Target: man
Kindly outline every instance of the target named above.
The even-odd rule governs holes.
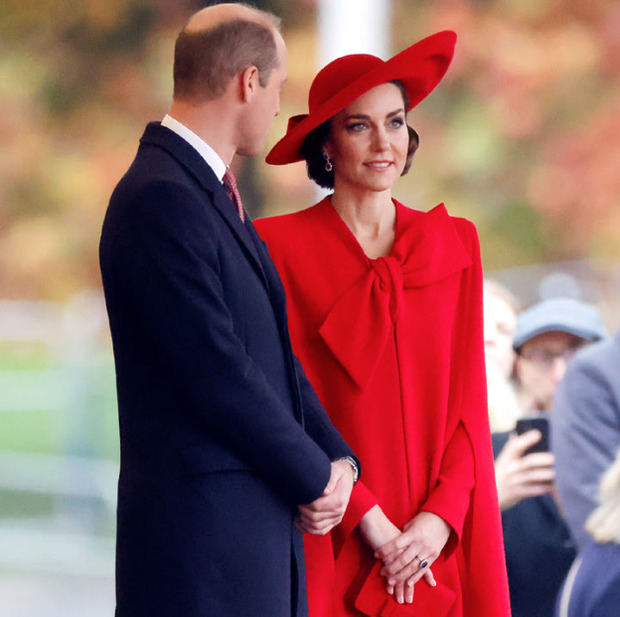
[[[575,545],[554,501],[554,456],[548,452],[525,453],[542,438],[538,431],[529,431],[519,436],[498,433],[493,435],[493,445],[496,456],[495,470],[504,534],[506,557],[513,617],[552,617],[557,593],[576,554]],[[538,303],[519,315],[513,340],[513,346],[517,354],[515,370],[524,397],[527,414],[537,413],[543,415],[549,411],[558,385],[564,376],[568,362],[577,349],[604,336],[605,330],[598,311],[588,304],[570,298],[556,298]]]
[[[341,520],[360,464],[330,422],[292,352],[287,327],[284,291],[269,256],[244,212],[227,166],[234,154],[253,155],[260,151],[271,120],[279,111],[280,90],[286,78],[286,49],[274,17],[244,5],[221,4],[198,11],[190,20],[175,42],[174,101],[164,121],[147,125],[136,158],[112,195],[102,232],[100,258],[115,353],[121,442],[117,543],[117,616],[233,617],[286,617],[306,614],[302,535],[296,527],[311,533],[325,533]]]
[[[589,514],[597,507],[601,476],[612,464],[620,447],[620,330],[615,336],[591,346],[576,355],[567,370],[565,378],[558,388],[553,404],[552,423],[552,446],[556,462],[556,482],[563,513],[573,536],[581,549],[590,538],[584,526]]]

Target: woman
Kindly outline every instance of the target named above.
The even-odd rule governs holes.
[[[620,450],[615,460],[603,476],[600,487],[600,505],[589,517],[586,522],[586,528],[593,540],[584,547],[570,570],[558,600],[556,615],[560,617],[608,617],[618,614],[620,605]]]
[[[483,283],[484,337],[488,403],[490,427],[492,432],[502,432],[514,430],[516,421],[521,414],[513,379],[514,368],[516,355],[512,343],[519,308],[515,297],[505,286],[494,280],[485,279]]]
[[[256,222],[286,287],[290,326],[294,347],[333,421],[363,461],[363,481],[356,483],[345,519],[329,537],[306,536],[308,593],[311,617],[377,615],[504,617],[509,612],[485,398],[479,249],[474,227],[466,221],[448,217],[443,204],[426,213],[409,209],[391,198],[392,183],[408,168],[419,138],[406,124],[406,112],[434,89],[451,61],[456,36],[443,31],[416,44],[386,62],[369,55],[344,56],[327,65],[314,79],[309,95],[309,114],[291,118],[287,132],[266,157],[269,164],[284,164],[305,159],[311,179],[334,190],[332,195],[306,211]],[[298,522],[301,529],[317,514],[303,507]]]

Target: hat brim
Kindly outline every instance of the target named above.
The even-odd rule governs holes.
[[[323,103],[309,114],[295,116],[290,119],[287,132],[274,146],[267,155],[266,162],[275,165],[282,165],[303,160],[300,149],[306,136],[315,128],[342,110],[367,91],[379,85],[395,80],[401,81],[409,96],[410,104],[407,111],[421,102],[436,86],[444,75],[453,57],[456,38],[456,32],[446,30],[425,38],[399,53],[387,61],[363,74]]]
[[[559,297],[545,300],[524,311],[518,316],[513,341],[513,348],[518,351],[525,343],[538,336],[550,332],[564,332],[589,341],[593,341],[607,337],[607,332],[601,318],[600,314],[594,306],[575,299]]]
[[[603,334],[599,331],[591,328],[563,323],[547,324],[531,330],[514,339],[513,344],[513,348],[517,351],[526,343],[539,335],[551,332],[561,332],[573,335],[586,341],[590,341],[594,342],[603,338]]]

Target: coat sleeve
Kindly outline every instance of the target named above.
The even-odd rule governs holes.
[[[305,430],[322,449],[332,461],[348,456],[352,457],[356,462],[361,476],[361,464],[358,458],[334,426],[318,398],[312,385],[307,378],[299,360],[295,357],[296,370],[301,394],[304,411]]]
[[[455,535],[447,546],[449,552],[461,537],[465,519],[470,506],[471,491],[474,485],[474,460],[471,442],[463,423],[459,422],[458,426],[445,449],[440,472],[436,486],[420,509],[424,511],[431,512],[439,516],[450,525]]]
[[[463,274],[459,303],[459,318],[455,328],[453,351],[453,363],[454,367],[450,392],[450,404],[453,415],[462,425],[471,444],[475,480],[460,539],[465,571],[474,571],[483,562],[488,577],[468,576],[463,588],[463,613],[487,617],[504,617],[510,615],[506,567],[495,477],[487,406],[482,307],[482,271],[478,236],[473,224],[463,219],[455,219],[464,245],[472,257],[472,264]]]
[[[356,462],[361,476],[361,464],[358,458],[334,426],[319,399],[313,386],[308,379],[301,363],[295,354],[293,354],[297,380],[302,401],[305,429],[315,442],[319,445],[332,461],[348,456],[353,458]],[[253,235],[264,251],[273,269],[273,275],[278,278],[281,285],[280,275],[272,260],[268,245],[258,233],[260,228],[264,234],[263,223],[257,222]],[[283,293],[284,289],[282,284]]]
[[[588,541],[589,535],[584,528],[585,520],[598,504],[600,479],[613,460],[620,442],[620,404],[608,379],[607,372],[590,359],[591,355],[579,355],[571,363],[555,394],[551,416],[551,442],[556,460],[556,483],[563,508],[563,513],[578,544],[582,546]]]
[[[343,518],[338,527],[337,534],[342,544],[344,538],[348,537],[359,523],[365,514],[373,507],[379,504],[378,500],[374,494],[364,483],[360,481],[354,486],[347,509]]]
[[[117,276],[122,278],[133,301],[132,307],[145,327],[152,331],[153,352],[180,387],[180,396],[185,397],[184,412],[191,414],[198,429],[234,453],[276,490],[294,504],[309,503],[321,495],[330,475],[330,459],[305,431],[279,397],[236,333],[219,273],[218,250],[219,227],[215,227],[215,215],[205,215],[205,204],[183,185],[160,181],[145,185],[133,195],[129,224],[133,229],[131,236],[135,241],[118,267]],[[187,362],[188,357],[199,358],[194,363]]]

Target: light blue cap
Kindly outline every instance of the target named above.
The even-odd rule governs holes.
[[[559,331],[568,333],[593,342],[607,336],[607,332],[599,312],[594,306],[572,298],[552,298],[536,304],[519,314],[513,339],[513,348],[518,349],[527,341],[541,334],[552,331]]]

